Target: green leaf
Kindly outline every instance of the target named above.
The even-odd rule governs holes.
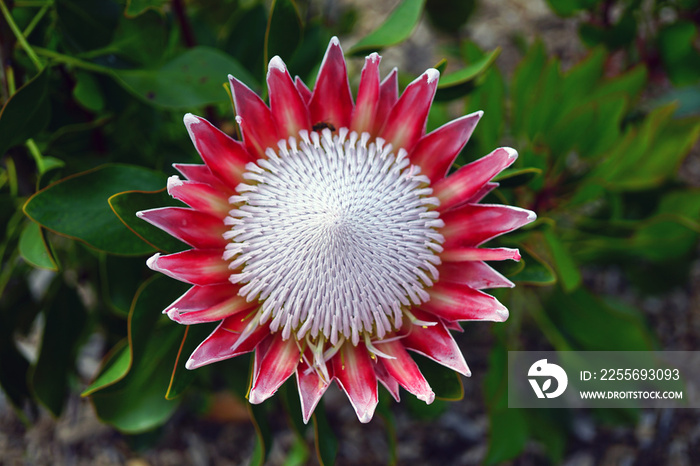
[[[505,81],[497,66],[492,66],[478,79],[479,83],[467,97],[466,114],[481,110],[485,113],[479,122],[478,130],[474,132],[464,150],[467,161],[476,160],[493,150],[500,143],[506,119],[505,106]],[[461,48],[463,56],[469,63],[473,63],[487,55],[477,45],[469,41],[465,41]]]
[[[146,279],[150,277],[150,270],[145,265],[144,257],[128,257],[105,254],[101,254],[100,259],[100,279],[102,283],[102,291],[104,299],[107,305],[120,317],[127,318],[130,310],[133,299],[139,287]]]
[[[31,374],[31,385],[36,398],[56,417],[60,416],[69,390],[68,382],[74,367],[80,341],[80,337],[87,323],[87,313],[75,291],[63,286],[58,293],[51,301],[49,307],[45,312],[46,318],[38,360]]]
[[[396,422],[395,417],[390,408],[390,395],[383,387],[379,396],[379,402],[376,409],[376,412],[384,421],[387,440],[388,452],[389,457],[387,464],[392,465],[398,464],[397,449]]]
[[[434,392],[437,400],[456,401],[463,399],[464,391],[460,375],[456,372],[418,354],[412,354],[413,359],[415,360],[425,378]]]
[[[33,220],[51,231],[82,241],[96,249],[115,254],[132,255],[142,255],[153,251],[152,247],[145,243],[124,226],[110,208],[108,198],[115,193],[134,189],[154,190],[162,187],[166,181],[166,176],[158,172],[135,166],[113,164],[101,166],[95,169],[71,176],[51,185],[32,196],[24,206],[24,212]]]
[[[548,312],[557,327],[572,344],[573,348],[577,350],[594,351],[649,351],[654,349],[655,343],[654,336],[646,324],[644,317],[639,311],[631,306],[608,297],[601,299],[593,295],[582,286],[568,294],[555,290],[547,304]]]
[[[554,13],[562,17],[568,17],[572,16],[581,10],[585,8],[583,1],[577,0],[547,0],[547,3]]]
[[[473,81],[489,69],[499,54],[501,49],[499,47],[473,63],[460,70],[440,77],[439,83],[436,93],[435,100],[439,101],[444,100],[450,100],[462,97],[468,93],[474,86]]]
[[[303,422],[301,404],[299,396],[299,392],[296,383],[291,377],[279,390],[281,400],[283,404],[289,419],[289,423],[299,438],[304,439],[309,426]]]
[[[116,345],[115,345],[104,359],[102,363],[100,372],[96,378],[91,382],[81,394],[81,396],[88,396],[99,390],[114,384],[125,377],[128,372],[131,365],[131,354],[127,339],[123,339]]]
[[[45,67],[41,72],[20,88],[8,99],[0,112],[0,154],[5,154],[9,148],[22,143],[37,134],[48,124],[50,113],[48,93],[49,68]]]
[[[489,465],[498,464],[516,457],[522,452],[531,434],[524,416],[522,410],[518,409],[499,408],[489,411],[489,421],[490,427],[489,444],[484,463]]]
[[[0,387],[2,387],[4,396],[17,408],[17,413],[26,407],[28,403],[34,404],[30,397],[30,393],[27,381],[30,368],[29,362],[16,347],[13,342],[3,341],[5,339],[0,339],[0,360],[3,362],[0,365]]]
[[[72,46],[82,50],[90,50],[104,47],[110,43],[121,14],[121,8],[115,1],[109,0],[98,1],[90,0],[55,0],[54,4],[59,25],[64,35],[59,36],[67,38]]]
[[[279,56],[284,60],[288,60],[292,55],[301,42],[302,34],[302,21],[295,3],[293,0],[273,0],[266,30],[265,39],[265,63],[267,63],[272,56]]]
[[[383,24],[377,29],[357,42],[348,52],[348,55],[359,55],[382,50],[383,48],[399,44],[408,38],[418,23],[424,6],[425,0],[403,0],[394,10]]]
[[[119,83],[128,90],[148,103],[160,107],[176,109],[199,107],[210,104],[228,101],[228,96],[222,86],[225,82],[229,73],[249,86],[254,87],[255,81],[244,67],[232,57],[215,49],[201,46],[192,48],[157,69],[115,70],[114,75]]]
[[[506,169],[499,173],[493,180],[494,181],[499,183],[501,187],[512,188],[528,184],[533,179],[540,175],[541,176],[542,170],[538,168],[531,167],[527,168],[512,168]]]
[[[196,375],[196,371],[186,369],[185,364],[192,353],[206,337],[210,335],[218,323],[214,324],[208,324],[190,325],[185,327],[185,331],[176,358],[167,392],[165,396],[167,400],[172,400],[181,395],[194,379]]]
[[[546,55],[543,43],[538,39],[530,48],[526,56],[519,64],[513,76],[511,84],[511,94],[513,117],[512,127],[514,134],[521,134],[529,117],[530,109],[535,108],[534,101],[536,95],[534,91],[538,86],[538,82],[545,67],[546,59]]]
[[[336,457],[338,452],[338,440],[333,431],[327,419],[325,405],[322,399],[316,407],[312,416],[314,431],[316,450],[319,463],[323,466],[335,464]]]
[[[556,277],[551,267],[538,257],[533,252],[521,247],[521,262],[525,265],[521,272],[509,277],[513,281],[523,284],[527,284],[539,286],[547,286],[556,283]]]
[[[160,425],[167,420],[178,406],[177,402],[166,400],[165,396],[171,379],[173,364],[183,337],[184,329],[163,316],[161,311],[181,295],[186,289],[186,285],[161,276],[154,276],[141,287],[135,298],[129,317],[129,351],[131,355],[131,363],[128,373],[122,377],[124,358],[119,351],[110,359],[98,378],[102,378],[107,371],[113,373],[109,384],[102,385],[86,392],[91,395],[95,411],[100,419],[124,432],[135,433],[147,431]]]
[[[183,206],[183,204],[169,196],[164,188],[160,190],[151,192],[143,191],[128,191],[115,194],[108,199],[109,204],[113,211],[126,227],[145,242],[162,251],[171,253],[188,249],[187,245],[160,229],[137,217],[136,212],[149,209],[170,206]]]
[[[549,229],[544,231],[544,239],[549,248],[553,260],[553,264],[556,269],[559,280],[563,287],[564,291],[568,292],[572,291],[580,286],[582,280],[582,276],[567,247],[560,240],[553,230]]]
[[[697,48],[698,28],[693,22],[686,20],[680,20],[666,25],[659,30],[657,38],[659,51],[669,77],[673,84],[680,86],[697,83],[700,78],[700,53]]]
[[[266,408],[267,404],[253,404],[247,403],[249,410],[256,432],[255,442],[252,456],[249,465],[263,466],[271,449],[273,439],[267,416],[268,416]]]
[[[639,128],[631,128],[625,135],[594,169],[588,180],[604,185],[608,189],[614,191],[632,191],[652,188],[660,185],[676,173],[678,167],[700,136],[700,122],[690,119],[672,120],[671,116],[675,109],[675,105],[667,105],[650,113]]]
[[[473,13],[477,4],[477,0],[428,0],[426,3],[426,12],[432,24],[439,30],[451,34],[457,35],[460,29],[466,24]]]
[[[73,95],[78,102],[85,108],[94,112],[99,112],[104,108],[105,104],[103,96],[98,84],[97,80],[93,75],[83,71],[76,72],[76,84],[73,90]]]
[[[622,94],[631,100],[637,98],[644,89],[647,82],[647,70],[643,65],[639,65],[619,76],[605,80],[594,87],[589,94],[588,99],[593,100],[604,101],[613,96]]]
[[[18,248],[21,255],[25,261],[36,267],[57,271],[58,267],[55,261],[52,253],[47,243],[41,228],[36,222],[28,222],[21,234]]]
[[[127,0],[127,4],[125,14],[128,17],[134,17],[140,15],[146,11],[146,10],[151,9],[162,12],[163,8],[166,4],[170,3],[170,0]]]

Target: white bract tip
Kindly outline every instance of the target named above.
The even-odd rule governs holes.
[[[282,59],[278,56],[275,56],[270,60],[268,68],[268,73],[273,69],[279,70],[280,71],[284,73],[286,73],[287,69],[285,64]]]
[[[176,175],[173,175],[168,178],[167,183],[167,188],[168,194],[175,187],[181,186],[184,184],[182,180]]]
[[[191,113],[186,113],[183,118],[185,125],[190,126],[190,125],[198,123],[199,121],[198,117],[197,117]]]
[[[156,253],[148,259],[146,263],[148,267],[152,270],[156,271],[159,270],[157,266],[157,261],[160,257],[160,253]]]
[[[333,36],[330,41],[329,45],[335,46],[339,46],[340,44],[339,40],[337,36]]]
[[[427,76],[427,83],[430,84],[439,79],[440,73],[437,69],[431,68],[427,70],[423,73]]]
[[[509,160],[513,160],[517,159],[518,156],[518,152],[514,149],[509,147],[505,147],[503,148],[508,154],[508,158]]]

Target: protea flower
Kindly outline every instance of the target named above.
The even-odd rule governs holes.
[[[254,351],[254,370],[248,401],[257,404],[272,396],[289,377],[295,374],[305,423],[329,385],[335,381],[347,395],[361,422],[370,421],[378,401],[378,380],[398,400],[400,386],[429,404],[436,396],[407,350],[414,351],[468,377],[471,372],[448,329],[460,329],[458,322],[470,320],[505,321],[508,309],[481,289],[514,286],[483,261],[520,258],[516,249],[477,247],[489,239],[533,221],[535,213],[511,206],[478,204],[497,184],[489,181],[517,158],[515,150],[503,147],[447,176],[454,160],[467,141],[483,112],[469,114],[425,135],[428,112],[438,84],[439,72],[431,68],[407,86],[399,98],[396,69],[380,82],[378,54],[366,57],[355,104],[349,85],[343,54],[337,38],[331,39],[312,92],[298,77],[293,81],[280,57],[270,60],[267,76],[270,107],[236,78],[229,76],[243,142],[234,140],[201,118],[187,113],[183,120],[205,165],[175,165],[186,181],[174,176],[168,180],[168,192],[191,208],[167,207],[139,212],[139,216],[193,247],[171,255],[156,254],[147,261],[148,267],[194,286],[164,311],[171,319],[184,325],[221,321],[193,353],[185,366],[190,369]]]

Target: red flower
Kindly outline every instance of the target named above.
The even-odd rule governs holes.
[[[361,422],[369,422],[377,404],[377,380],[398,400],[400,386],[430,404],[435,395],[407,350],[418,352],[466,376],[471,373],[448,329],[465,320],[505,321],[509,311],[481,289],[514,286],[482,261],[520,258],[517,250],[478,248],[485,241],[535,220],[535,213],[510,206],[477,204],[496,184],[489,180],[516,160],[517,152],[503,147],[445,177],[454,160],[470,136],[483,112],[478,112],[459,118],[426,135],[426,121],[440,73],[431,68],[410,84],[399,98],[396,69],[380,82],[378,54],[367,56],[355,104],[349,87],[344,58],[337,38],[331,40],[312,93],[298,77],[293,81],[280,57],[271,59],[267,76],[270,107],[236,78],[230,77],[243,143],[232,139],[203,119],[189,114],[183,120],[205,165],[175,165],[187,179],[170,178],[167,191],[192,208],[169,207],[139,212],[139,216],[192,246],[190,250],[148,259],[148,267],[194,286],[163,312],[184,325],[220,321],[218,328],[193,352],[186,366],[191,369],[255,350],[253,380],[248,399],[257,404],[272,396],[287,378],[296,375],[304,418],[307,422],[328,385],[335,380],[348,396]]]

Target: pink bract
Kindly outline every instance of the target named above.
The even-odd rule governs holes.
[[[243,141],[234,140],[203,119],[190,114],[183,118],[192,140],[205,165],[175,165],[185,178],[170,177],[168,192],[191,208],[168,207],[138,212],[139,216],[193,247],[180,253],[150,257],[148,267],[194,286],[164,311],[173,320],[186,325],[220,321],[215,331],[195,349],[186,366],[191,369],[254,351],[253,379],[248,399],[257,404],[272,396],[287,379],[295,374],[305,423],[331,382],[335,381],[347,395],[361,422],[370,421],[378,401],[377,382],[381,382],[398,401],[400,386],[429,404],[436,396],[409,353],[414,351],[468,377],[471,373],[449,330],[466,320],[505,321],[508,309],[481,289],[515,286],[483,261],[520,259],[517,249],[479,247],[483,242],[534,221],[534,212],[510,206],[478,204],[497,185],[491,179],[514,162],[517,152],[503,147],[447,176],[452,164],[473,131],[483,112],[465,115],[425,135],[427,117],[438,84],[439,72],[431,68],[407,86],[399,97],[396,69],[380,82],[379,57],[375,52],[366,58],[355,103],[349,85],[343,53],[336,37],[329,44],[313,92],[298,78],[293,80],[279,56],[270,61],[267,77],[270,106],[238,80],[229,77]]]

